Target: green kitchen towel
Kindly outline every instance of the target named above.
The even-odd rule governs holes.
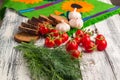
[[[42,14],[43,15],[49,16],[49,14],[61,14],[65,16],[67,16],[67,12],[73,10],[76,6],[78,9],[78,10],[82,15],[82,17],[85,23],[84,22],[84,27],[82,28],[86,28],[86,27],[91,25],[95,23],[105,19],[115,14],[116,14],[120,13],[120,9],[119,6],[114,6],[110,4],[105,3],[97,0],[45,0],[38,2],[40,3],[26,4],[22,2],[20,2],[20,0],[15,1],[13,0],[6,0],[3,6],[4,7],[11,8],[15,10],[22,15],[28,17],[28,18],[37,17]],[[22,1],[26,1],[28,0],[24,0]]]

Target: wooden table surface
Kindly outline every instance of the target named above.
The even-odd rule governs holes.
[[[108,43],[107,49],[105,51],[101,52],[97,52],[97,51],[91,54],[83,54],[82,60],[80,64],[81,64],[81,66],[80,68],[82,72],[83,80],[120,80],[120,17],[119,15],[115,15],[105,20],[95,24],[89,27],[91,29],[98,29],[98,32],[104,35],[105,36]],[[23,55],[15,50],[14,47],[19,44],[18,43],[14,41],[13,36],[18,30],[18,26],[23,22],[27,20],[28,19],[19,15],[15,12],[9,9],[7,9],[6,12],[5,17],[2,24],[0,31],[0,80],[31,80],[29,71],[27,67],[26,68],[26,63],[24,62]],[[100,0],[102,1],[111,4],[110,0]],[[43,45],[41,41],[43,40],[37,42],[40,43],[38,44]]]

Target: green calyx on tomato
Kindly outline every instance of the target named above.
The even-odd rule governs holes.
[[[94,42],[91,41],[90,43],[85,46],[84,45],[85,51],[86,52],[90,53],[93,52],[95,49],[96,51],[96,46]]]

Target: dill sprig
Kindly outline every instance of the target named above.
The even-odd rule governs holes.
[[[66,52],[64,48],[61,47],[53,49],[49,49],[44,47],[39,47],[33,44],[35,43],[32,42],[30,43],[23,43],[17,46],[16,49],[17,49],[23,52],[27,63],[28,63],[28,66],[30,70],[31,74],[33,80],[81,80],[82,78],[80,70],[79,61],[78,59],[72,59],[70,55]]]

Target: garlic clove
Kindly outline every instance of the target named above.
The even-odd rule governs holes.
[[[59,31],[66,32],[70,30],[70,25],[69,25],[62,20],[61,23],[60,23],[56,25],[56,29]]]
[[[78,18],[79,19],[71,19],[69,22],[70,26],[73,28],[77,28],[78,29],[82,28],[84,23],[82,19]]]
[[[68,16],[69,19],[72,19],[81,18],[81,15],[78,11],[77,13],[77,8],[75,8],[74,11],[70,12]]]

